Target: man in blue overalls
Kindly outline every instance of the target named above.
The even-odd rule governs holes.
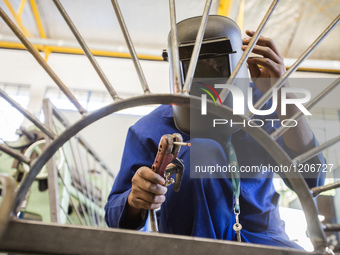
[[[229,164],[226,147],[219,141],[190,135],[190,128],[188,124],[188,112],[179,106],[163,105],[141,119],[129,129],[120,169],[105,207],[106,213],[105,218],[109,227],[139,229],[145,224],[142,214],[144,210],[161,208],[158,213],[159,232],[227,240],[237,240],[233,226],[235,222],[234,211],[233,186],[230,178],[190,178],[190,171],[184,171],[181,189],[177,192],[164,186],[164,178],[153,172],[150,168],[154,161],[160,139],[165,134],[181,133],[184,141],[198,146],[182,147],[178,157],[182,159],[186,169],[190,169],[190,164],[203,165],[211,164],[224,166]],[[241,238],[243,242],[302,248],[288,239],[284,229],[284,223],[280,218],[278,207],[279,196],[275,191],[272,180],[272,173],[267,173],[265,177],[251,178],[242,178],[240,185],[239,204],[242,211],[240,215],[240,224],[242,224]],[[250,31],[246,32],[249,37],[242,40],[237,24],[228,18],[220,16],[210,16],[208,22],[194,78],[211,78],[211,87],[221,78],[225,82],[255,33]],[[285,71],[283,59],[272,40],[261,36],[253,50],[258,56],[250,57],[247,62],[252,81],[254,103],[273,85],[273,80],[282,76]],[[229,137],[236,155],[239,167],[276,165],[276,163],[260,145],[244,131],[231,129]],[[316,146],[317,142],[305,119],[301,118],[296,127],[292,128],[277,140],[289,156],[294,157]],[[192,50],[191,42],[195,40],[201,17],[196,17],[177,23],[182,74],[185,78]],[[287,105],[287,116],[282,116],[279,102],[277,111],[270,116],[260,116],[256,119],[287,119],[299,110],[293,105]],[[316,173],[306,180],[310,188],[323,184],[325,175]],[[262,128],[270,134],[279,126],[268,121]],[[320,154],[307,162],[307,164],[324,163],[324,157]],[[237,85],[246,95],[249,83],[245,86],[242,82]],[[241,77],[245,77],[249,74],[245,65],[240,72]],[[172,92],[176,92],[172,79]],[[270,108],[270,101],[263,109]],[[226,104],[230,103],[227,97]]]

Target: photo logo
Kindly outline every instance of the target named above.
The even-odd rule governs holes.
[[[265,110],[259,109],[255,109],[253,103],[253,88],[251,87],[248,88],[248,97],[245,96],[240,88],[234,85],[219,84],[215,84],[214,88],[227,88],[233,96],[233,115],[242,115],[246,114],[244,108],[246,100],[247,100],[248,107],[251,112],[256,115],[269,115],[275,112],[279,102],[278,97],[278,89],[274,89],[272,93],[272,104],[270,108]],[[311,97],[311,93],[306,89],[301,88],[283,87],[281,90],[281,96],[280,100],[281,104],[281,114],[286,116],[286,108],[288,104],[294,105],[305,115],[312,115],[303,105],[303,103],[307,103]],[[201,94],[201,115],[207,115],[207,99],[206,94]],[[220,102],[221,106],[223,105],[221,100],[216,90],[207,84],[201,83],[215,93]],[[303,95],[305,97],[295,98],[291,98],[287,95],[291,93],[298,93]],[[209,94],[217,106],[216,101],[212,94],[207,89],[199,88],[208,94]]]
[[[207,94],[203,94],[201,96],[201,115],[206,115],[207,113],[207,95],[208,94],[210,96],[215,104],[216,105],[217,105],[216,101],[214,97],[210,91],[207,89],[209,89],[216,95],[218,100],[219,100],[220,105],[222,106],[223,104],[219,95],[215,89],[209,85],[201,82],[198,83],[201,84],[205,86],[206,88],[199,87],[202,91],[206,92]]]

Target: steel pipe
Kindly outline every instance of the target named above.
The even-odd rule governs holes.
[[[185,81],[184,85],[183,92],[189,94],[190,92],[191,87],[193,78],[195,72],[198,59],[201,47],[208,18],[211,6],[212,0],[207,0],[205,5],[201,22],[197,35],[193,51],[191,57],[186,77],[185,76]]]
[[[86,111],[77,100],[71,92],[67,87],[60,79],[52,69],[42,57],[40,54],[33,46],[20,30],[11,20],[3,10],[0,6],[0,15],[9,27],[25,46],[27,49],[48,74],[70,101],[78,110],[81,114],[87,113],[86,112]]]
[[[2,151],[16,159],[20,161],[20,162],[24,162],[25,164],[30,165],[31,161],[31,159],[22,154],[16,150],[4,144],[0,143],[0,151]]]
[[[321,152],[325,149],[332,146],[333,145],[340,141],[340,135],[322,144],[300,155],[293,159],[294,164],[298,165],[299,164],[303,163],[315,156]]]
[[[130,36],[126,25],[124,20],[120,9],[117,0],[111,0],[114,9],[123,34],[130,53],[132,59],[140,81],[143,89],[144,93],[150,93],[150,91],[146,80],[143,72],[138,58],[134,47]]]
[[[6,92],[1,89],[0,90],[0,96],[13,106],[16,109],[28,119],[43,132],[50,138],[53,139],[56,137],[55,133],[52,131],[45,125],[40,121],[32,114],[24,108],[7,94]]]
[[[241,57],[234,70],[228,79],[227,83],[225,84],[233,84],[241,68],[248,58],[250,54],[257,42],[264,28],[272,14],[279,1],[280,0],[274,0],[270,6],[267,12],[263,18],[260,24],[255,33],[252,37],[246,49],[243,53]],[[230,91],[226,88],[223,88],[219,95],[220,95],[221,101],[224,102],[228,95]]]
[[[97,73],[104,84],[109,93],[113,99],[114,100],[119,99],[119,97],[108,79],[96,60],[93,55],[82,36],[81,35],[74,24],[59,0],[53,0],[54,3],[62,16],[72,32],[86,55]]]
[[[171,50],[170,58],[171,56],[172,69],[173,73],[171,78],[173,81],[175,89],[175,93],[183,93],[181,70],[180,65],[179,56],[178,39],[177,32],[176,15],[175,0],[169,0],[170,17],[171,35],[171,40],[170,44]]]
[[[304,107],[308,110],[312,108],[313,107],[327,95],[335,89],[340,83],[340,77],[336,80],[326,88],[313,99],[308,103]],[[277,139],[282,135],[291,127],[293,127],[289,125],[293,122],[287,120],[287,122],[286,126],[281,126],[277,129],[271,134],[272,139]],[[297,120],[299,119],[303,116],[303,112],[299,111],[291,117],[289,118],[293,120]]]
[[[336,181],[338,182],[331,183],[323,186],[315,187],[311,189],[312,194],[314,197],[325,191],[326,191],[338,188],[340,187],[340,181]]]
[[[282,87],[285,82],[286,82],[290,75],[296,71],[299,66],[314,50],[322,41],[336,26],[339,23],[340,19],[340,13],[331,23],[319,36],[307,49],[295,62],[281,77],[256,103],[254,106],[255,109],[261,109],[271,97],[273,91],[276,87],[278,89]],[[246,115],[252,118],[254,115],[250,110]]]

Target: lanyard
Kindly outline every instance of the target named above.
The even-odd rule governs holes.
[[[239,203],[240,187],[240,172],[236,154],[234,147],[231,142],[231,137],[230,135],[226,145],[228,153],[228,159],[232,170],[231,173],[232,184],[234,200],[234,205],[235,223],[233,226],[233,228],[236,234],[237,240],[237,241],[241,242],[241,237],[240,232],[242,228],[242,226],[239,222],[240,207]]]

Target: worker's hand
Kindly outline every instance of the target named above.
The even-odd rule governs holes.
[[[150,168],[146,167],[140,167],[136,172],[132,179],[132,189],[128,197],[128,203],[132,208],[137,209],[158,209],[165,200],[165,195],[168,189],[164,186],[165,182],[164,178],[157,174],[153,172]]]
[[[257,57],[249,57],[247,61],[251,77],[253,81],[259,90],[264,94],[270,87],[274,85],[275,81],[279,78],[284,74],[286,70],[283,59],[272,39],[260,36],[257,42],[252,51],[252,52],[261,56]],[[249,37],[243,39],[243,43],[242,50],[245,50],[255,32],[247,30],[246,33]]]

